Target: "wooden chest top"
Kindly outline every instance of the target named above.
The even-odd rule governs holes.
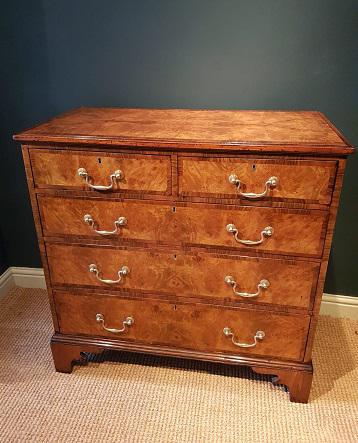
[[[129,147],[145,147],[159,149],[202,150],[211,150],[231,152],[258,152],[312,155],[346,155],[353,152],[353,148],[330,122],[318,111],[264,111],[153,109],[95,108],[80,108],[59,116],[45,123],[24,131],[14,136],[15,140],[28,143],[45,143],[124,146]]]

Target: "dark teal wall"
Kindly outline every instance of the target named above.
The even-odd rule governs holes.
[[[1,133],[1,213],[0,222],[8,265],[40,267],[39,258],[19,147],[11,139],[11,133],[79,105],[98,106],[169,107],[247,109],[315,109],[324,112],[354,144],[358,144],[358,49],[358,4],[356,0],[280,0],[150,1],[91,0],[27,1],[14,0],[2,4],[1,19]],[[356,273],[358,260],[357,213],[358,188],[357,183],[358,159],[355,155],[349,161],[326,286],[326,292],[358,295]]]
[[[5,249],[3,244],[3,240],[1,236],[1,231],[0,233],[0,276],[8,267],[8,261],[5,255]]]

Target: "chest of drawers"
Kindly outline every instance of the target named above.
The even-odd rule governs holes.
[[[288,386],[292,401],[307,402],[313,373],[311,355],[346,159],[354,149],[319,112],[161,110],[81,108],[14,136],[21,144],[55,329],[51,344],[55,367],[59,372],[71,372],[73,363],[87,352],[99,353],[105,349],[124,350],[250,366],[256,372],[275,375],[275,381]]]

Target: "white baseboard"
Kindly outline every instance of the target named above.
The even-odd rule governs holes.
[[[37,288],[46,289],[46,286],[43,269],[41,268],[12,267],[9,267],[0,277],[0,297],[6,294],[12,287],[16,286],[28,288]]]
[[[0,298],[3,294],[4,296],[14,285],[13,277],[12,273],[11,268],[8,268],[0,277]]]
[[[320,315],[329,315],[333,317],[344,317],[353,319],[358,320],[358,297],[344,296],[342,295],[324,294],[323,295],[320,311]]]
[[[37,268],[15,267],[10,267],[13,277],[14,285],[16,286],[28,288],[37,288],[46,289],[46,285],[45,281],[44,272],[42,268]]]
[[[0,277],[0,297],[8,292],[11,288],[15,286],[31,288],[41,288],[45,290],[46,286],[43,269],[39,268],[9,267]],[[354,319],[358,319],[358,297],[353,297],[341,295],[323,294],[323,297],[320,312],[321,315],[329,315],[333,317],[344,317]]]

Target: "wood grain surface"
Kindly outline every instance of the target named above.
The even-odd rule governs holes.
[[[293,360],[300,360],[305,346],[305,340],[309,324],[309,316],[302,315],[298,316],[255,311],[246,309],[233,309],[195,304],[172,304],[155,300],[139,300],[98,296],[73,295],[69,293],[58,292],[55,297],[61,332],[65,334],[79,334],[117,338],[123,340],[132,340],[152,344],[159,344],[215,352],[224,352],[236,354],[250,354],[277,357]],[[253,348],[239,348],[232,343],[231,339],[223,334],[223,327],[230,327],[235,333],[235,340],[242,342],[252,343],[255,333],[260,330],[264,331],[267,336]],[[96,322],[96,316],[99,313],[103,315],[106,327],[120,329],[125,318],[129,316],[134,317],[134,324],[126,329],[124,333],[116,334],[104,330],[101,323]]]
[[[266,367],[262,367],[252,366],[252,368],[256,373],[263,374],[275,374],[276,376],[273,380],[273,384],[285,385],[289,388],[290,401],[300,403],[307,403],[309,398],[311,387],[313,375],[313,369],[309,370],[294,370],[290,368],[284,369],[275,369]]]
[[[241,207],[234,209],[192,206],[178,207],[176,211],[178,230],[183,242],[191,244],[214,245],[254,252],[268,252],[278,254],[298,256],[317,257],[321,256],[326,225],[326,213],[322,211],[309,211],[263,208]],[[275,230],[271,237],[265,237],[261,244],[252,246],[239,243],[234,238],[226,229],[227,224],[234,224],[239,232],[238,238],[248,240],[256,241],[260,239],[262,231],[267,227],[271,227]]]
[[[108,186],[111,182],[109,176],[119,169],[124,177],[116,181],[114,187],[108,193],[118,192],[126,190],[167,194],[171,194],[171,165],[169,156],[159,156],[128,154],[106,154],[99,152],[87,153],[72,151],[71,152],[33,149],[30,154],[35,186],[39,188],[58,187],[68,189],[75,189],[90,190],[84,179],[78,175],[78,168],[85,168],[91,179],[91,184]],[[96,195],[104,192],[92,190]]]
[[[332,198],[332,202],[329,209],[329,215],[324,248],[321,260],[321,264],[313,310],[313,315],[311,321],[307,342],[305,357],[305,361],[307,362],[311,361],[315,332],[316,328],[321,304],[325,281],[331,249],[338,209],[340,196],[342,188],[344,173],[346,165],[346,159],[340,159],[338,166],[337,175],[334,192]]]
[[[160,242],[176,245],[184,245],[215,246],[251,252],[264,252],[296,256],[319,257],[322,252],[326,221],[326,212],[317,210],[313,211],[245,207],[233,208],[215,205],[183,204],[172,205],[149,202],[129,201],[117,202],[93,199],[70,200],[72,199],[40,197],[40,204],[45,235],[78,235],[101,238],[93,229],[84,222],[84,215],[90,214],[98,224],[99,229],[113,230],[115,219],[123,216],[127,218],[127,224],[111,237],[117,241],[121,239],[131,239],[137,242],[143,241]],[[262,230],[270,225],[274,230],[273,235],[264,239],[261,244],[252,246],[238,243],[226,228],[227,224],[234,224],[239,231],[239,239],[243,239],[256,241],[260,239]]]
[[[30,154],[29,150],[26,146],[22,146],[22,153],[23,159],[26,175],[27,183],[31,205],[37,237],[39,244],[39,248],[42,265],[43,267],[51,313],[55,332],[59,331],[58,321],[55,307],[55,303],[52,294],[52,289],[50,281],[48,264],[43,236],[43,233],[41,223],[41,218],[37,201],[36,194],[34,191],[34,185],[32,172],[30,160]]]
[[[237,187],[229,182],[228,178],[231,174],[235,174],[241,182],[240,192],[261,194],[265,189],[265,182],[274,175],[278,180],[278,184],[275,188],[271,188],[261,200],[272,200],[276,199],[285,200],[303,200],[307,202],[322,204],[330,204],[336,169],[336,162],[330,162],[301,160],[297,161],[277,159],[260,159],[206,158],[179,156],[179,194],[187,196],[207,196],[227,197],[238,196]]]
[[[100,239],[118,241],[122,239],[131,239],[135,241],[144,241],[172,243],[180,241],[174,237],[173,205],[156,203],[138,200],[129,200],[117,201],[102,199],[96,199],[52,197],[41,194],[38,198],[42,219],[44,235],[49,236],[69,236],[76,237],[81,236]],[[113,235],[104,238],[92,230],[94,229],[83,221],[86,214],[90,214],[96,223],[97,230],[115,230],[114,222],[120,217],[126,217],[127,223]]]
[[[15,140],[26,142],[38,142],[90,144],[104,144],[112,146],[149,146],[158,148],[177,147],[181,149],[219,149],[258,152],[265,150],[269,152],[278,152],[332,154],[347,154],[352,152],[352,148],[332,125],[320,113],[312,111],[231,111],[215,110],[153,109],[93,108],[81,108],[52,119],[48,122],[32,128],[14,136]]]
[[[190,297],[195,296],[214,299],[219,302],[234,301],[238,304],[247,303],[262,303],[296,307],[308,309],[316,287],[319,264],[314,262],[282,260],[201,253],[188,253],[146,250],[135,248],[121,248],[74,245],[48,244],[47,249],[52,285],[88,286],[114,291],[127,291],[172,294],[182,297]],[[120,283],[110,286],[97,280],[89,271],[89,266],[92,262],[96,264],[101,273],[102,278],[117,279],[119,268],[124,265],[129,266],[130,272]],[[236,292],[256,293],[259,282],[263,279],[269,280],[270,288],[264,289],[256,298],[244,298],[233,293],[233,288],[223,280],[227,275],[233,276],[237,284]]]

